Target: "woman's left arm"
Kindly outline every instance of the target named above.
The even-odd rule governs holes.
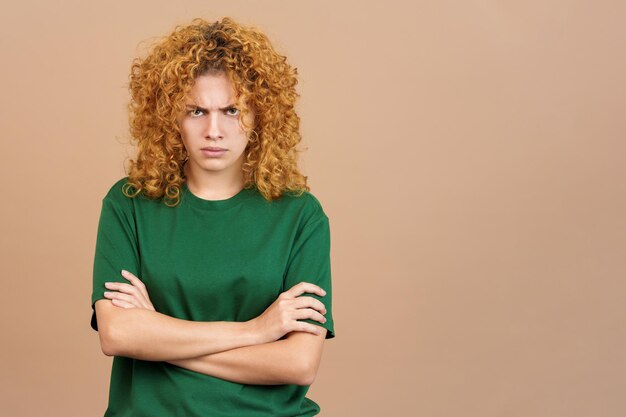
[[[323,345],[327,330],[320,327],[322,331],[320,335],[316,335],[306,332],[295,331],[287,334],[285,339],[263,344],[242,347],[189,359],[176,360],[167,362],[183,368],[238,383],[267,385],[278,384],[294,384],[308,386],[313,383],[321,360]]]
[[[285,338],[272,342],[242,347],[193,358],[165,361],[174,365],[197,372],[238,383],[247,384],[273,385],[278,384],[294,384],[306,386],[313,384],[321,359],[323,346],[327,331],[324,327],[318,326],[322,332],[318,335],[301,331],[293,331],[285,335]],[[111,299],[114,305],[121,308],[146,308],[147,304],[153,309],[146,290],[145,297],[148,303],[138,300],[136,294],[122,287],[117,291],[109,291],[104,297]],[[134,286],[141,281],[134,274],[129,274],[130,285]]]

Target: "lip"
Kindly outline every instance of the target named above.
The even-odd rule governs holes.
[[[202,148],[201,151],[205,156],[210,157],[220,157],[225,154],[227,150],[222,148],[208,147],[204,148]]]

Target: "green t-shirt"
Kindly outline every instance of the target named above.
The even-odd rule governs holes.
[[[94,258],[91,327],[97,330],[94,302],[104,298],[105,282],[129,282],[119,274],[123,268],[138,276],[144,283],[156,311],[176,318],[195,321],[247,321],[260,315],[283,292],[302,281],[314,283],[327,291],[323,297],[310,293],[301,294],[321,300],[327,310],[325,324],[308,318],[302,320],[328,329],[326,339],[334,338],[330,258],[330,240],[329,221],[319,202],[309,191],[298,197],[288,192],[276,201],[268,201],[255,189],[244,189],[227,200],[205,200],[195,195],[183,184],[181,201],[177,207],[169,207],[160,200],[152,200],[142,195],[131,199],[123,195],[122,188],[128,177],[115,182],[103,199]],[[162,361],[146,361],[115,355],[112,366],[108,407],[104,417],[171,417],[175,416],[198,417],[312,416],[320,413],[319,405],[305,396],[310,387],[293,384],[267,385],[241,384],[196,372]]]

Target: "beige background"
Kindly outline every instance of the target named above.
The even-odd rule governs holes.
[[[197,15],[214,21],[226,15],[263,29],[301,74],[299,109],[307,151],[301,164],[331,221],[334,310],[337,338],[326,342],[321,368],[308,396],[320,404],[323,416],[623,416],[626,412],[626,279],[625,84],[626,64],[626,4],[622,1],[387,1],[366,3],[359,1],[186,1],[85,2],[76,0],[5,3],[0,14],[2,160],[2,261],[3,271],[0,400],[3,416],[102,416],[106,407],[111,360],[100,352],[97,334],[89,327],[92,261],[101,199],[113,182],[125,175],[124,159],[133,150],[127,146],[126,85],[131,59],[141,51],[140,41],[164,35]]]

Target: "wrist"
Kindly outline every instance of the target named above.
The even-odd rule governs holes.
[[[260,326],[256,318],[247,321],[243,323],[244,325],[244,333],[249,337],[249,341],[254,345],[266,343],[264,335]]]

